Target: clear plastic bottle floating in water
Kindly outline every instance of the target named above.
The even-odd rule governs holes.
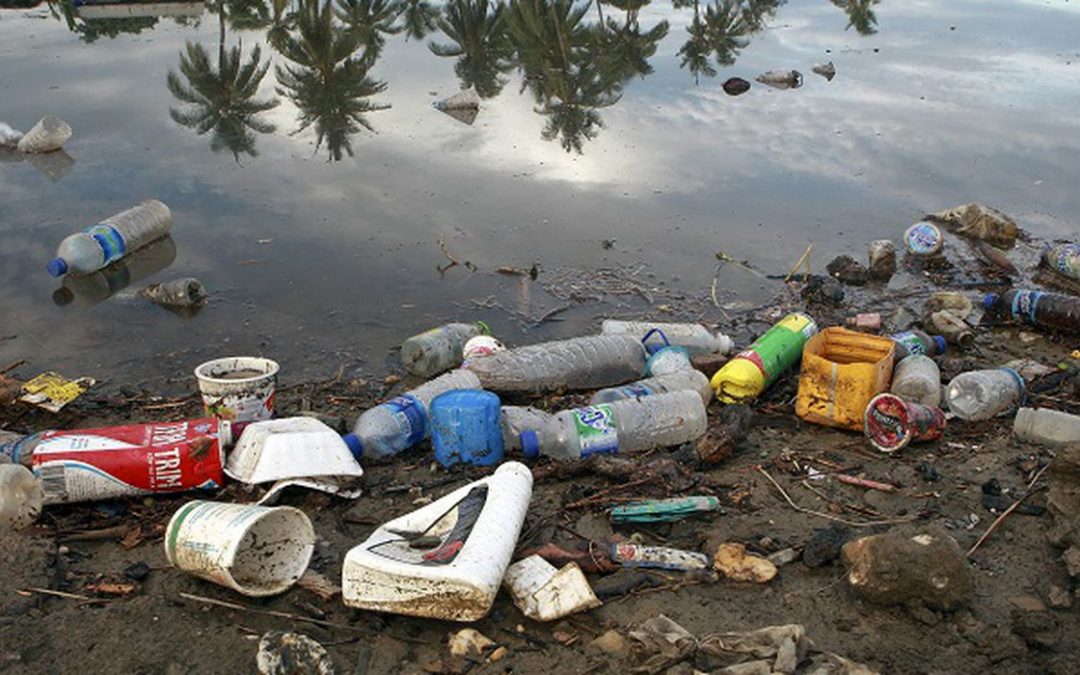
[[[999,415],[1006,414],[1014,411],[1026,401],[1026,387],[1022,378],[1015,370],[1008,368],[999,369],[974,371],[962,373],[951,380],[946,388],[945,397],[950,411],[958,417],[970,421],[987,420]]]
[[[795,363],[800,360],[805,342],[817,332],[817,325],[807,314],[793,313],[783,319],[760,337],[744,351],[739,353],[713,375],[711,383],[716,392],[717,399],[725,403],[736,403],[748,401],[758,396]]]
[[[685,390],[697,391],[702,399],[703,403],[707,405],[713,395],[713,391],[708,379],[702,372],[693,369],[674,372],[644,379],[621,386],[603,389],[596,392],[590,400],[590,404],[608,403],[613,401]]]
[[[1052,330],[1071,333],[1080,333],[1080,297],[1065,294],[1025,290],[1011,290],[1001,295],[989,294],[984,297],[984,308],[989,312],[999,316],[1007,315],[1016,321]]]
[[[696,323],[656,323],[640,321],[627,321],[609,319],[602,321],[601,332],[606,335],[630,335],[642,340],[650,331],[657,330],[665,336],[669,345],[686,347],[691,354],[712,353],[727,354],[733,349],[733,342],[731,338],[719,333],[713,333],[704,326]],[[658,334],[646,341],[646,347],[663,345],[664,341]]]
[[[461,368],[450,372],[366,411],[357,418],[352,433],[346,435],[344,439],[356,457],[378,458],[400,453],[430,436],[430,427],[428,413],[430,401],[443,392],[459,389],[481,389],[480,380],[471,372]]]
[[[594,454],[630,453],[677,445],[694,440],[705,433],[707,426],[706,410],[699,394],[693,391],[680,391],[632,399],[627,399],[565,411],[555,414],[545,427],[538,432],[528,431],[522,434],[521,441],[526,457],[535,457],[540,454],[558,459],[578,459]]]
[[[477,375],[484,389],[500,392],[536,392],[563,388],[571,390],[592,389],[620,384],[640,378],[644,373],[647,353],[639,338],[628,335],[599,335],[581,337],[520,347],[469,360],[465,367]]]
[[[171,210],[162,201],[148,200],[65,238],[58,247],[57,256],[48,263],[47,268],[50,274],[57,277],[67,274],[80,275],[90,274],[136,250],[168,234],[172,224]]]
[[[407,339],[401,346],[401,360],[408,372],[419,377],[431,377],[460,365],[463,360],[463,350],[467,341],[476,336],[489,334],[490,330],[484,322],[473,323],[450,323],[424,332]]]

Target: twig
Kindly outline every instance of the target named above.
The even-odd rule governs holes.
[[[833,476],[839,482],[859,487],[893,493],[897,492],[898,488],[894,485],[856,477],[840,473]]]
[[[245,612],[277,617],[329,627],[355,631],[369,634],[374,632],[365,627],[354,626],[311,618],[303,615],[275,610],[265,610],[251,607],[238,603],[229,602],[179,591],[178,595],[182,598],[202,603]]]
[[[6,366],[0,370],[0,375],[5,375],[12,370],[27,363],[26,359],[20,359]]]
[[[997,517],[986,531],[975,543],[967,553],[966,556],[970,558],[998,526],[1002,522],[1029,497],[1036,492],[1035,484],[1045,471],[1049,468],[1048,464],[1038,471],[1029,484],[1026,492],[1008,508]]]
[[[65,533],[58,533],[58,541],[63,542],[96,541],[100,541],[114,539],[121,539],[126,536],[131,527],[127,525],[118,525],[99,529],[74,531]]]
[[[438,238],[437,243],[440,249],[449,262],[445,267],[441,266],[437,266],[437,269],[442,273],[455,266],[460,265],[459,261],[452,256],[447,249],[446,244],[443,238]]]
[[[757,466],[756,470],[767,478],[775,487],[780,493],[786,502],[794,509],[799,512],[837,522],[853,527],[868,527],[887,524],[895,524],[907,522],[911,522],[914,518],[896,519],[890,519],[873,521],[859,522],[852,521],[825,513],[816,511],[797,505],[780,485],[763,467]]]
[[[48,595],[68,599],[77,600],[82,604],[86,604],[90,603],[94,604],[98,603],[102,604],[112,602],[111,598],[93,598],[83,595],[35,587],[28,587],[26,590],[16,591],[21,594],[29,594],[34,593]]]
[[[592,505],[606,500],[610,498],[610,493],[654,482],[654,478],[650,476],[623,484],[611,487],[603,490],[591,496],[571,503],[565,506],[564,510],[579,508]]]
[[[831,499],[823,493],[812,486],[805,480],[800,484],[826,502],[851,511],[865,515],[876,517],[881,517],[883,514],[875,510],[846,503]]]
[[[785,282],[789,281],[799,268],[803,266],[804,262],[806,263],[807,271],[807,277],[812,272],[809,263],[809,258],[813,248],[813,243],[810,243],[804,252],[799,258],[784,279]]]

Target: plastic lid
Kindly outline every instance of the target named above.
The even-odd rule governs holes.
[[[363,448],[360,440],[354,433],[350,433],[343,436],[343,440],[350,450],[355,458],[358,460],[363,456]]]
[[[49,274],[55,277],[60,277],[67,273],[68,269],[67,263],[61,258],[58,257],[51,260],[47,263],[47,270]]]
[[[947,349],[947,343],[944,337],[940,335],[935,335],[931,337],[937,347],[937,354],[942,354],[946,353]]]
[[[540,449],[538,436],[536,432],[531,430],[522,431],[519,437],[521,443],[524,456],[529,459],[536,459],[540,454]]]
[[[1000,300],[1000,295],[993,293],[989,293],[984,296],[983,301],[983,308],[986,310],[991,310]]]

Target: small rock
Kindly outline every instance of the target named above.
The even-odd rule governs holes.
[[[1012,611],[1012,631],[1023,639],[1029,646],[1037,648],[1050,648],[1057,644],[1060,637],[1060,629],[1057,621],[1051,613],[1046,611],[1028,611],[1017,609]]]
[[[482,655],[485,650],[496,646],[496,643],[488,638],[477,630],[470,628],[465,628],[451,635],[449,642],[449,650],[452,656],[467,656],[471,655],[478,656]]]
[[[616,656],[621,656],[627,654],[629,647],[627,641],[617,630],[612,629],[604,633],[589,643],[589,646],[609,655]]]
[[[898,528],[882,535],[867,536],[845,544],[842,549],[843,560],[848,569],[848,582],[861,597],[876,604],[889,605],[921,602],[930,609],[951,611],[969,602],[973,594],[973,581],[971,572],[957,543],[942,528],[934,527],[912,533],[908,528]]]
[[[735,543],[722,543],[718,548],[714,558],[714,569],[726,577],[736,581],[751,581],[755,583],[766,583],[775,577],[778,571],[775,565],[766,559],[747,554],[743,544]]]
[[[128,566],[123,572],[124,576],[130,580],[140,582],[146,579],[150,571],[150,566],[145,562],[140,561]]]
[[[800,553],[794,548],[789,547],[773,553],[766,557],[768,561],[779,567],[799,559]]]
[[[383,384],[386,386],[392,386],[399,383],[402,379],[401,376],[395,374],[391,374],[386,376],[383,380]]]
[[[261,636],[256,661],[258,672],[262,675],[294,675],[301,672],[307,675],[333,675],[335,671],[332,660],[322,645],[303,634],[277,631],[271,631]]]
[[[840,556],[842,546],[851,536],[847,527],[836,525],[826,528],[817,530],[808,543],[804,546],[802,560],[808,567],[815,568],[829,564]]]
[[[842,255],[837,257],[827,265],[826,270],[830,275],[846,284],[860,286],[866,284],[869,278],[867,270],[863,265],[848,255]]]
[[[1072,546],[1062,555],[1062,559],[1066,566],[1066,569],[1070,577],[1080,577],[1080,547],[1076,546]]]
[[[1025,611],[1046,611],[1046,606],[1040,599],[1032,595],[1026,594],[1024,595],[1014,596],[1009,598],[1010,603],[1014,605],[1018,609]]]
[[[1068,591],[1056,585],[1052,584],[1049,588],[1047,595],[1047,599],[1050,606],[1057,609],[1070,609],[1073,605],[1073,600]]]
[[[488,659],[491,662],[496,662],[501,660],[507,656],[509,650],[504,646],[500,646],[493,650]]]

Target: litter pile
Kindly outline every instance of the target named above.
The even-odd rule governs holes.
[[[605,662],[634,659],[634,672],[801,673],[869,673],[895,665],[869,648],[844,656],[817,649],[803,625],[714,606],[700,638],[664,614],[681,614],[689,587],[729,589],[746,600],[799,574],[843,564],[847,603],[868,603],[861,614],[902,606],[917,623],[975,622],[970,610],[987,566],[976,556],[1014,516],[1040,518],[1047,509],[1037,503],[1049,477],[1049,507],[1062,560],[1050,602],[1070,607],[1080,572],[1078,360],[998,359],[992,340],[1000,325],[1075,341],[1080,333],[1080,297],[1021,286],[977,297],[969,290],[938,290],[924,299],[919,326],[876,312],[853,312],[823,328],[813,316],[832,314],[847,285],[883,288],[899,266],[893,241],[869,244],[867,266],[847,256],[830,263],[828,277],[786,275],[803,304],[774,312],[773,325],[735,352],[737,340],[698,323],[604,320],[598,334],[507,348],[482,321],[450,323],[404,341],[401,364],[421,382],[359,413],[351,429],[303,409],[279,418],[278,363],[261,357],[225,357],[194,368],[203,414],[172,420],[72,429],[34,429],[0,434],[0,526],[30,540],[120,539],[125,552],[160,538],[166,565],[131,564],[119,579],[105,575],[77,586],[78,545],[62,544],[51,554],[68,573],[12,590],[24,596],[107,603],[137,596],[147,576],[191,574],[167,602],[215,607],[300,627],[360,631],[359,671],[379,661],[377,627],[403,625],[366,612],[469,623],[504,634],[501,645],[476,627],[454,630],[446,651],[416,657],[426,672],[462,672],[477,664],[518,657],[521,670],[540,666],[528,653],[580,650],[577,634],[593,631],[589,651]],[[1018,274],[1004,252],[1020,236],[1015,221],[992,209],[972,204],[928,217],[903,233],[904,265],[941,272],[950,248],[940,227],[971,242],[984,261],[1002,274]],[[48,271],[75,279],[95,275],[136,250],[160,244],[173,223],[169,207],[152,199],[64,240]],[[1020,460],[975,459],[987,466],[1015,465],[1020,482],[1001,473],[981,484],[981,505],[996,517],[971,543],[979,517],[947,518],[942,474],[957,480],[947,453],[971,448],[1008,419],[1025,454]],[[332,650],[303,633],[282,632],[280,623],[251,651],[260,672],[337,672]],[[56,414],[95,385],[48,373],[25,383],[2,375],[8,409],[36,404]],[[1061,639],[1060,618],[1030,597],[1013,620],[1012,632],[1026,644],[1050,651]],[[1080,278],[1080,245],[1047,246],[1041,265],[1065,285]],[[206,291],[192,278],[147,288],[154,301],[183,306],[205,301]],[[671,604],[653,594],[651,618],[621,621],[612,604],[650,592],[669,592]],[[765,500],[775,500],[775,534],[762,536],[738,524]],[[221,593],[254,597],[292,596],[294,612],[236,603]],[[829,525],[798,536],[776,519]],[[117,525],[79,531],[64,524],[102,521],[91,510]],[[330,619],[338,605],[356,610],[347,623]],[[585,614],[603,615],[608,630],[583,624]],[[928,489],[897,477],[912,466]],[[549,639],[529,636],[545,622],[554,622]],[[8,626],[33,625],[33,617],[16,613]],[[206,497],[190,501],[162,497],[189,491]],[[361,538],[342,523],[371,525]],[[330,539],[348,542],[343,556],[333,552]],[[858,490],[864,500],[852,503],[843,490]],[[134,529],[124,524],[124,513],[139,516]],[[339,582],[321,573],[341,567]]]

